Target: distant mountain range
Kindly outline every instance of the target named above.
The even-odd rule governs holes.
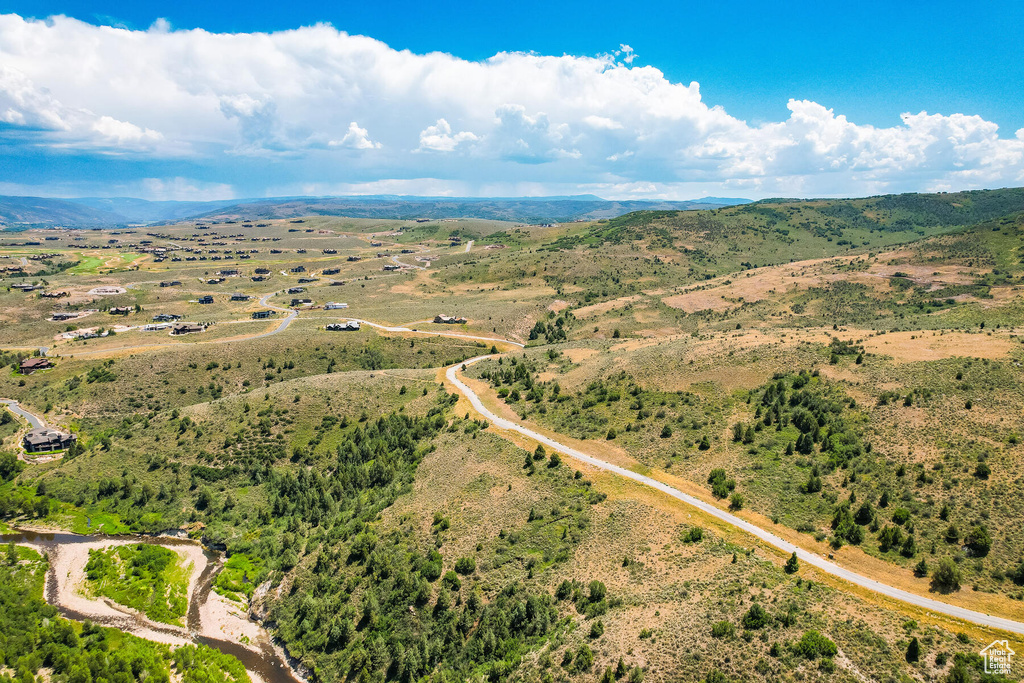
[[[133,224],[158,224],[194,219],[213,220],[266,219],[291,218],[310,215],[335,215],[362,218],[392,219],[439,218],[472,218],[536,223],[609,218],[640,210],[686,210],[709,209],[748,203],[747,199],[709,197],[688,201],[664,201],[650,200],[613,201],[590,195],[554,197],[492,198],[467,198],[388,196],[294,197],[196,202],[168,201],[151,201],[133,198],[86,198],[58,199],[31,197],[0,196],[0,224],[10,229],[33,227],[112,227]]]

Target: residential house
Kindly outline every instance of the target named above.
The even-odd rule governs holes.
[[[28,454],[55,452],[68,449],[75,443],[76,437],[72,434],[49,427],[41,427],[30,430],[23,438],[23,447]]]
[[[206,295],[199,298],[198,301],[199,304],[210,304],[214,303],[214,298],[210,295]]]
[[[468,322],[466,318],[452,316],[442,315],[438,314],[433,320],[434,323],[443,324],[464,324]]]
[[[53,367],[53,363],[48,358],[42,357],[32,357],[21,360],[19,367],[20,373],[24,375],[30,374],[37,370],[48,369]]]
[[[205,327],[201,325],[191,324],[180,324],[174,326],[171,331],[171,335],[181,335],[195,333],[200,333],[205,331]]]
[[[346,303],[328,302],[324,307],[325,311],[326,310],[348,309],[348,304]]]

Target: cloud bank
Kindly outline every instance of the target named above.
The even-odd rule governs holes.
[[[1001,138],[997,125],[972,114],[903,113],[891,128],[859,125],[820,103],[790,99],[787,119],[753,126],[703,101],[698,83],[673,83],[654,67],[639,65],[629,46],[598,57],[501,53],[482,61],[467,61],[442,53],[416,54],[320,25],[273,33],[215,34],[200,30],[175,31],[162,20],[146,31],[92,25],[62,16],[40,21],[0,15],[0,143],[10,159],[62,155],[80,162],[61,166],[70,170],[116,164],[119,176],[145,193],[162,169],[172,186],[221,187],[236,194],[342,193],[394,186],[440,194],[553,194],[588,191],[610,197],[688,198],[706,193],[754,196],[855,194],[1024,184],[1024,129]],[[0,183],[17,183],[20,170],[10,163],[0,166]],[[75,177],[61,176],[53,184],[74,184]]]

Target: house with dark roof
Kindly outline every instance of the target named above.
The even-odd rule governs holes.
[[[21,374],[30,374],[37,370],[53,368],[53,364],[48,358],[42,357],[24,358],[19,365],[19,370]]]
[[[75,443],[76,439],[75,435],[49,427],[41,427],[30,430],[23,438],[23,446],[26,453],[34,454],[65,450]]]

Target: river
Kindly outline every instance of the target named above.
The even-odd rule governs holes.
[[[254,683],[304,683],[283,660],[283,654],[274,646],[268,633],[261,628],[258,645],[249,647],[237,642],[203,635],[202,608],[210,596],[214,580],[221,566],[221,554],[199,545],[195,541],[169,536],[87,536],[58,532],[42,532],[18,530],[12,534],[0,535],[0,544],[12,543],[30,546],[48,554],[50,560],[44,596],[47,602],[56,607],[63,617],[80,622],[88,620],[93,623],[118,629],[153,640],[176,641],[189,641],[210,646],[235,657],[244,665]],[[186,617],[187,630],[155,623],[137,614],[122,613],[110,614],[88,614],[63,604],[59,589],[55,558],[68,546],[94,543],[101,541],[156,544],[167,547],[201,547],[207,562],[199,576],[191,596]]]

